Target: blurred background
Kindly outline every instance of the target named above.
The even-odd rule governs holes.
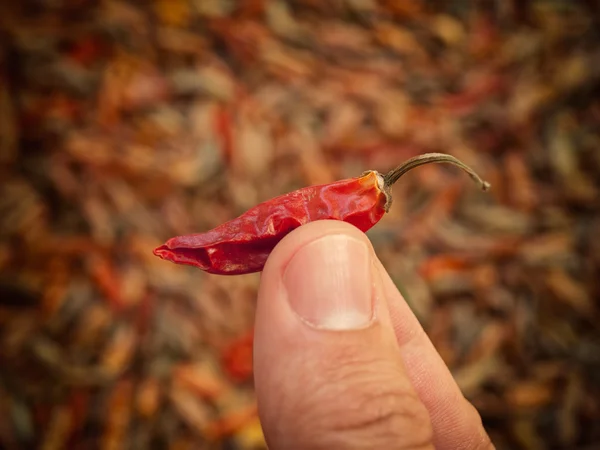
[[[209,230],[259,202],[301,187],[356,176],[368,168],[384,172],[416,154],[432,151],[448,152],[473,166],[494,188],[483,194],[459,169],[432,164],[409,173],[394,187],[394,208],[369,234],[381,260],[412,307],[466,395],[478,409],[498,449],[600,449],[600,35],[598,1],[552,0],[388,0],[24,0],[0,3],[0,449],[265,449],[256,413],[251,364],[253,314],[259,274],[222,278],[154,258],[151,250],[172,236]]]

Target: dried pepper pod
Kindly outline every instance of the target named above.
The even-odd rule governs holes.
[[[402,175],[416,167],[430,163],[449,163],[460,167],[484,190],[489,189],[489,183],[485,182],[469,167],[451,155],[436,153],[429,153],[413,157],[384,175],[376,171],[366,171],[361,177],[342,180],[330,184],[306,187],[268,200],[250,209],[240,216],[205,233],[174,237],[153,251],[156,256],[175,263],[191,265],[213,274],[232,275],[257,272],[262,270],[270,253],[279,241],[293,230],[307,223],[319,220],[340,220],[351,224],[365,232],[374,226],[389,209],[392,203],[391,187]]]
[[[250,378],[253,372],[253,354],[254,330],[250,330],[240,337],[235,340],[222,352],[221,359],[223,367],[230,377],[236,381],[242,382]]]

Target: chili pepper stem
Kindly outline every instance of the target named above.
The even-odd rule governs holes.
[[[384,208],[387,213],[392,203],[391,186],[403,175],[409,171],[424,164],[435,163],[448,163],[457,166],[463,170],[477,183],[483,191],[489,190],[491,185],[479,177],[475,171],[459,160],[451,155],[439,153],[426,153],[428,154],[419,155],[409,159],[383,176],[383,190],[387,198]]]

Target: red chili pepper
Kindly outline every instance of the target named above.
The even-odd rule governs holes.
[[[421,165],[431,163],[448,163],[458,166],[466,172],[486,191],[491,186],[479,177],[471,168],[452,156],[438,153],[430,153],[414,157],[384,175],[374,171],[367,171],[360,177],[338,181],[331,184],[307,187],[277,197],[257,205],[240,216],[205,233],[174,237],[153,251],[155,255],[175,263],[195,266],[209,273],[227,275],[245,274],[261,271],[269,255],[278,242],[291,231],[309,222],[320,220],[340,220],[354,225],[364,233],[375,225],[389,209],[392,203],[391,186],[406,172]]]

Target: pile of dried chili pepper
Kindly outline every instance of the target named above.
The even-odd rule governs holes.
[[[155,255],[175,263],[195,266],[209,273],[227,275],[245,274],[261,271],[269,255],[279,241],[293,230],[309,222],[320,220],[340,220],[351,224],[365,232],[374,226],[389,209],[392,203],[391,187],[402,175],[416,167],[430,163],[449,163],[460,167],[484,190],[489,190],[490,184],[484,181],[469,167],[453,156],[439,153],[429,153],[413,157],[384,175],[376,171],[368,171],[358,178],[347,179],[324,185],[310,186],[285,194],[259,204],[238,217],[204,233],[174,237],[153,251]]]

